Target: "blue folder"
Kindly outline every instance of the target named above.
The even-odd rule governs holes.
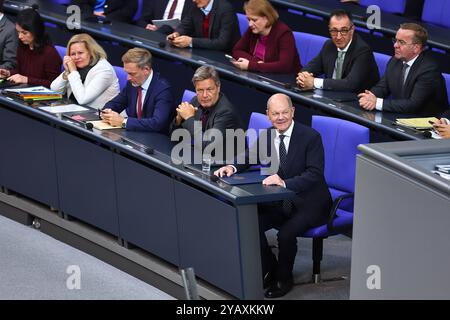
[[[262,175],[259,169],[254,171],[248,171],[241,173],[235,174],[230,177],[223,177],[219,179],[230,185],[234,185],[251,184],[261,183],[267,176],[268,175]]]

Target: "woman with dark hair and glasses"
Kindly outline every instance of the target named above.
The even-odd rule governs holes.
[[[6,77],[11,81],[20,84],[41,85],[46,87],[50,87],[51,82],[58,76],[61,70],[62,61],[57,51],[51,43],[46,33],[44,24],[37,10],[37,5],[31,8],[25,9],[19,12],[16,22],[16,30],[20,41],[17,50],[17,67],[12,70],[0,69],[0,77]]]

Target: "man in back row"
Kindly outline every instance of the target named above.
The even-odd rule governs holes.
[[[18,42],[18,38],[14,23],[9,20],[3,13],[3,0],[0,0],[0,69],[4,69],[11,70],[16,67],[16,54]]]
[[[436,62],[433,60],[428,51],[425,50],[428,36],[427,30],[418,24],[412,23],[405,23],[400,25],[400,27],[393,40],[395,53],[388,63],[385,74],[381,80],[371,89],[359,94],[359,103],[362,108],[368,110],[372,110],[387,111],[399,113],[410,113],[422,116],[440,116],[444,111],[448,109],[448,102],[445,82]]]
[[[306,65],[298,75],[297,80],[299,87],[307,89],[319,89],[345,91],[355,92],[358,93],[370,88],[378,82],[379,78],[379,72],[371,48],[363,40],[359,35],[355,33],[351,13],[341,9],[332,12],[330,16],[329,29],[331,40],[326,41],[319,54]],[[324,73],[324,79],[316,78]]]
[[[195,4],[190,11],[183,19],[180,26],[176,28],[175,32],[169,35],[167,39],[173,45],[177,47],[184,48],[189,47],[211,49],[225,51],[231,51],[234,45],[240,38],[240,33],[236,14],[231,4],[225,0],[192,0]]]
[[[184,18],[189,14],[191,9],[194,5],[192,0],[153,0],[143,2],[142,17],[135,23],[138,25],[145,28],[150,31],[158,31],[162,33],[169,34],[174,32],[173,28],[168,25],[164,25],[159,28],[153,24],[153,20],[162,20],[179,19],[180,21]]]

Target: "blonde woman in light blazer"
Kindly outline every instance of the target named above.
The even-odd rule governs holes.
[[[112,65],[106,60],[107,56],[104,50],[92,37],[87,34],[77,34],[70,39],[68,43],[66,55],[63,60],[64,72],[55,79],[51,84],[51,89],[58,92],[67,93],[67,97],[75,100],[80,105],[86,105],[94,108],[101,109],[109,101],[119,94],[120,91],[118,79]]]

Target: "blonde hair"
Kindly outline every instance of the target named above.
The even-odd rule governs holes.
[[[277,12],[268,0],[250,0],[245,2],[244,7],[244,11],[247,13],[255,15],[261,17],[266,17],[268,21],[268,27],[272,26],[272,25],[278,20],[279,16]]]
[[[152,57],[151,53],[147,50],[142,48],[133,48],[129,50],[122,56],[122,61],[124,64],[127,63],[136,63],[140,69],[142,69],[147,66],[151,68],[152,61]]]
[[[91,56],[91,60],[89,64],[91,66],[95,65],[100,59],[107,59],[107,55],[103,48],[89,35],[85,33],[81,33],[83,34],[78,34],[73,36],[69,41],[67,45],[67,52],[66,54],[70,56],[70,49],[73,44],[78,43],[83,43]]]

